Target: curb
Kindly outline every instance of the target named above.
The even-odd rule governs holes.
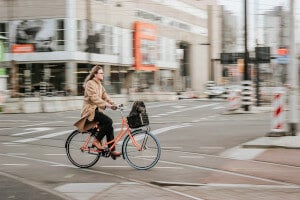
[[[244,148],[277,148],[296,149],[300,149],[300,135],[295,135],[297,136],[293,136],[275,137],[264,137],[258,138],[248,142],[242,144],[241,146]]]

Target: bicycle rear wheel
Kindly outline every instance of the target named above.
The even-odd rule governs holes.
[[[90,137],[91,132],[83,132],[83,133],[77,130],[76,130],[71,133],[66,142],[66,150],[67,156],[71,163],[78,167],[83,168],[87,168],[92,166],[97,163],[100,157],[100,154],[96,152],[90,152],[90,149],[92,145],[92,141],[94,140],[94,136],[91,136],[86,147],[82,148],[88,137]]]
[[[156,165],[160,158],[161,153],[161,149],[160,144],[157,138],[152,134],[148,131],[144,130],[138,130],[133,132],[132,131],[133,141],[128,135],[125,139],[123,143],[122,150],[124,158],[130,166],[131,166],[136,169],[142,170],[146,170],[151,168]],[[137,146],[133,143],[135,142],[138,144]]]

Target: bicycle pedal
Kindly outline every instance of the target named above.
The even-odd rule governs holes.
[[[111,153],[110,149],[108,148],[106,148],[101,152],[103,157],[110,157]]]

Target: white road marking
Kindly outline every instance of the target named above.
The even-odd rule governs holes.
[[[4,130],[11,129],[14,127],[9,127],[11,128],[0,128],[0,130]]]
[[[43,139],[47,139],[62,135],[66,134],[71,133],[72,130],[68,130],[66,131],[58,132],[45,135],[33,138],[29,138],[20,140],[13,141],[13,143],[23,143],[37,141]]]
[[[189,123],[185,123],[181,125],[176,125],[162,128],[151,131],[150,131],[152,134],[157,135],[161,133],[167,132],[167,131],[175,129],[187,127],[192,125]]]
[[[2,164],[0,165],[7,166],[28,166],[29,164],[16,163],[12,163],[10,164]]]
[[[195,158],[199,159],[203,159],[206,157],[202,156],[180,156],[178,157],[184,158],[188,158],[195,159]]]
[[[240,160],[249,160],[253,159],[257,156],[265,151],[267,149],[264,149],[242,148],[238,146],[236,147],[234,147],[223,152],[222,152],[220,156],[231,158],[237,159]]]
[[[225,147],[217,146],[202,146],[197,148],[202,149],[220,149],[218,150],[222,149],[225,149]]]
[[[49,166],[58,167],[70,167],[70,165],[60,164],[54,164],[56,165],[51,165]]]
[[[27,153],[6,153],[9,155],[27,155]]]
[[[12,134],[12,136],[19,136],[28,134],[32,133],[45,131],[52,130],[55,128],[43,127],[38,127],[36,128],[32,128],[26,129],[24,130],[28,130],[28,131],[21,133]]]
[[[214,110],[226,108],[222,106],[218,106],[218,107],[211,108]]]
[[[12,147],[16,146],[17,147],[22,147],[27,145],[12,143],[14,142],[5,142],[1,144]]]
[[[45,154],[43,155],[50,156],[65,156],[67,154]]]
[[[176,109],[185,108],[187,106],[177,105],[175,106],[171,106]]]
[[[212,106],[220,104],[218,103],[213,103],[211,104],[201,105],[192,107],[186,108],[180,110],[176,110],[171,112],[168,112],[172,114],[186,111],[193,110],[201,108],[209,107]]]
[[[211,103],[213,104],[199,105],[201,106],[187,107],[189,108],[184,107],[184,108],[172,111],[170,111],[166,113],[156,115],[150,116],[154,118],[155,118],[163,116],[168,116],[166,115],[174,114],[187,111],[191,110],[200,109],[198,108],[203,108],[216,105],[221,104],[219,103]]]
[[[163,114],[159,114],[159,116],[165,116],[169,114],[166,113],[161,113]]]
[[[165,146],[160,148],[165,149],[182,149],[184,147],[173,146],[175,147],[170,146],[172,147]]]
[[[21,126],[19,127],[27,127],[38,126],[48,124],[54,123],[65,122],[63,121],[49,121],[51,122],[46,122],[34,124],[32,124]]]

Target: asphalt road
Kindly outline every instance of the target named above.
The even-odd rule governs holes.
[[[132,169],[121,157],[115,161],[109,158],[102,158],[94,167],[87,169],[80,169],[73,166],[66,157],[64,145],[66,138],[75,128],[71,125],[79,118],[80,110],[54,113],[20,114],[0,114],[0,178],[1,182],[0,191],[3,199],[103,199],[107,198],[114,199],[222,199],[256,199],[261,196],[265,199],[297,199],[300,194],[299,186],[300,182],[298,162],[286,164],[267,162],[261,157],[260,161],[254,159],[262,155],[268,150],[262,149],[241,149],[239,145],[243,143],[266,135],[270,130],[271,116],[270,112],[264,112],[253,114],[227,114],[227,102],[212,100],[208,101],[194,100],[182,100],[171,102],[146,103],[151,125],[151,132],[157,136],[162,146],[162,155],[158,164],[148,171]],[[118,111],[106,111],[114,120],[114,125],[116,132],[120,126],[120,116]],[[287,152],[295,154],[300,152],[296,151]],[[128,105],[127,114],[131,106]],[[121,150],[120,145],[116,149]]]

